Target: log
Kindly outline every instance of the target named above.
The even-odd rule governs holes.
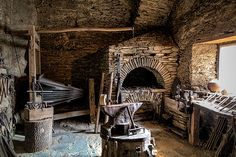
[[[75,32],[87,32],[85,31],[90,32],[114,32],[129,31],[133,31],[133,27],[125,27],[121,28],[74,28],[58,29],[50,29],[46,30],[40,29],[42,30],[37,30],[38,33],[43,34],[49,34],[60,33]]]

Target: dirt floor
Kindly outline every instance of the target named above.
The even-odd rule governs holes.
[[[14,142],[15,146],[15,150],[19,157],[76,157],[101,156],[101,139],[99,135],[93,133],[94,129],[94,125],[78,122],[78,119],[68,119],[70,120],[56,121],[54,124],[53,143],[50,149],[35,153],[25,153],[23,145],[24,140],[23,136],[18,136]],[[193,147],[188,143],[186,139],[183,139],[177,135],[169,131],[167,127],[156,122],[150,121],[146,121],[137,123],[151,130],[152,135],[155,139],[156,143],[157,155],[159,157],[213,157],[214,153],[197,148]]]
[[[187,139],[184,139],[170,131],[168,127],[167,127],[162,124],[156,123],[158,122],[152,122],[148,121],[146,122],[140,122],[140,124],[151,130],[152,136],[153,137],[155,138],[157,153],[157,157],[212,157],[214,156],[214,152],[212,152],[197,148],[192,146],[188,143]]]

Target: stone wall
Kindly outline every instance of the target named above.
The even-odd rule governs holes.
[[[147,32],[149,30],[155,28],[159,26],[164,26],[167,24],[168,18],[170,14],[174,1],[172,0],[138,0],[135,2],[140,2],[136,5],[138,5],[136,18],[135,19],[135,29],[138,31],[142,30]]]
[[[205,44],[194,44],[192,48],[192,54],[191,67],[191,71],[190,75],[191,77],[190,79],[191,85],[200,85],[204,87],[208,84],[208,82],[212,80],[217,78],[217,72],[216,74],[217,64],[217,56],[218,50],[217,45]]]
[[[5,30],[8,29],[8,30],[13,29],[17,26],[17,30],[23,28],[27,25],[32,25],[36,24],[37,19],[36,10],[34,6],[34,3],[30,0],[24,0],[20,1],[14,0],[7,1],[5,0],[1,0],[0,3],[1,3],[0,10],[0,31],[1,35],[0,40],[1,41],[0,46],[2,47],[3,55],[4,60],[5,58],[5,63],[9,72],[9,74],[19,77],[26,75],[25,73],[25,69],[27,64],[25,57],[26,48],[28,44],[28,40],[26,40],[23,38],[12,35],[8,32],[6,34]]]
[[[41,35],[41,45],[42,67],[42,73],[44,73],[47,78],[64,83],[65,84],[70,84],[77,87],[83,88],[87,88],[87,82],[88,78],[94,78],[96,82],[100,80],[101,74],[103,70],[103,64],[105,64],[104,57],[106,50],[108,50],[108,46],[115,44],[131,36],[130,32],[126,33],[119,33],[85,32],[80,32],[78,33],[72,33],[56,34],[52,35],[48,34],[44,35]],[[105,58],[108,59],[108,57]]]
[[[16,83],[20,77],[26,76],[26,69],[27,65],[26,54],[27,50],[28,40],[11,34],[8,30],[16,26],[20,29],[22,26],[36,24],[36,12],[33,1],[29,0],[20,0],[22,1],[14,0],[0,0],[0,48],[4,61],[8,76],[10,75],[15,78]],[[12,87],[11,92],[8,96],[4,97],[0,105],[0,111],[5,112],[9,121],[10,127],[10,131],[12,131],[12,125],[13,116],[15,105],[15,99],[16,99],[14,83],[13,83]],[[12,78],[11,82],[15,82]]]
[[[49,0],[45,1],[37,0],[35,1],[36,5],[38,14],[38,25],[44,28],[67,27],[122,27],[130,25],[130,17],[132,10],[132,5],[133,5],[132,1],[122,0],[96,0],[98,1],[90,0],[75,0],[71,1],[59,0]]]
[[[60,28],[83,27],[124,27],[136,25],[141,27],[156,26],[161,26],[165,25],[174,2],[170,0],[166,1],[160,0],[158,2],[154,2],[151,0],[146,1],[118,0],[113,1],[109,0],[104,0],[96,1],[90,0],[86,1],[82,0],[67,1],[59,0],[54,0],[44,1],[36,0],[35,3],[37,10],[38,22],[38,26],[42,28]],[[84,32],[77,33],[68,33],[51,35],[49,34],[41,35],[42,65],[42,71],[45,75],[47,77],[60,82],[83,88],[87,88],[86,81],[89,77],[95,77],[95,83],[99,82],[102,71],[109,73],[106,68],[99,68],[95,65],[101,65],[100,57],[94,53],[106,50],[109,45],[112,45],[133,37],[132,36],[131,32],[125,33],[106,33]],[[143,37],[140,41],[144,39],[147,44],[150,39]],[[163,53],[162,59],[167,55],[168,57],[168,51]],[[177,63],[174,60],[173,66],[177,67]],[[137,53],[142,52],[141,48]],[[158,51],[156,50],[149,50],[152,51]],[[154,47],[149,48],[154,49]]]
[[[206,83],[205,78],[209,76],[204,76],[202,81],[195,82],[191,82],[193,79],[191,75],[191,61],[194,56],[192,56],[192,45],[198,42],[205,41],[232,35],[236,33],[236,1],[232,0],[189,0],[181,0],[176,3],[174,7],[171,15],[170,26],[171,26],[174,39],[180,48],[180,55],[178,72],[178,76],[182,82],[188,86],[191,84],[199,83],[203,84]],[[216,72],[211,72],[212,76],[210,78],[214,77]],[[213,68],[208,69],[212,70]],[[201,69],[202,71],[203,65]]]
[[[105,52],[108,50],[108,46],[119,43],[132,37],[132,32],[70,32],[72,33],[48,34],[41,35],[42,73],[44,73],[47,78],[77,87],[85,89],[86,93],[88,87],[87,82],[90,77],[95,79],[96,94],[98,91],[102,71],[107,73],[104,64],[108,63],[103,61],[107,59]],[[106,0],[95,1],[93,0],[76,0],[72,1],[56,0],[43,1],[37,0],[35,2],[38,14],[38,26],[43,29],[48,28],[70,28],[77,27],[81,28],[88,27],[98,27],[102,28],[113,27],[111,28],[120,27],[124,27],[131,26],[132,21],[131,17],[134,13],[134,5],[133,1],[121,0],[116,1]]]

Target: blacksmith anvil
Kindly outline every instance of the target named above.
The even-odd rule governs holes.
[[[130,136],[135,134],[145,128],[139,127],[134,123],[133,116],[135,112],[139,109],[142,104],[142,103],[138,102],[140,103],[128,103],[120,104],[105,106],[102,107],[102,111],[107,115],[109,116],[109,121],[105,124],[101,126],[101,136],[105,137],[109,136],[108,137],[119,135],[126,135]]]
[[[154,157],[156,154],[156,149],[154,148],[155,142],[153,138],[151,138],[151,134],[149,130],[143,127],[141,127],[135,124],[133,118],[134,113],[139,109],[142,103],[123,103],[125,104],[120,104],[105,106],[101,108],[104,113],[109,116],[109,121],[105,124],[101,126],[101,130],[100,135],[102,139],[102,157],[137,157],[135,156],[144,157]]]

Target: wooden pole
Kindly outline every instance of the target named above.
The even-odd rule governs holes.
[[[96,115],[96,109],[95,100],[95,96],[94,83],[94,79],[89,79],[89,100],[90,114],[90,119],[91,123],[94,123],[96,118],[95,113]]]
[[[96,134],[98,131],[99,122],[100,116],[100,109],[101,111],[100,105],[101,105],[99,100],[98,105],[97,113],[96,117],[95,132]],[[99,99],[102,93],[103,95],[104,85],[104,79],[105,73],[102,73],[102,75],[100,84],[99,95]]]
[[[71,28],[61,29],[57,29],[41,30],[37,30],[38,33],[42,34],[44,33],[49,34],[60,33],[75,32],[87,32],[85,31],[92,32],[114,32],[129,31],[133,31],[133,27],[124,27],[122,28]]]
[[[29,90],[32,90],[32,85],[33,79],[36,79],[36,74],[37,70],[36,65],[36,48],[35,43],[36,45],[35,40],[36,42],[35,33],[36,33],[35,30],[35,26],[32,26],[30,30],[29,29],[30,39],[29,56]],[[30,93],[30,101],[34,101],[32,100],[35,99],[36,95],[36,93]]]
[[[111,103],[112,99],[111,101],[112,94],[113,80],[113,71],[110,75],[110,84],[108,94],[108,101],[107,105],[111,105]],[[105,119],[105,123],[109,122],[108,121],[108,117],[106,114]]]

